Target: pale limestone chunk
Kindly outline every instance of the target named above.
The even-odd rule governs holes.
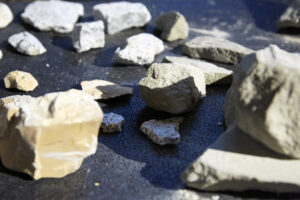
[[[32,91],[38,86],[38,82],[30,73],[17,70],[13,71],[12,71],[7,74],[4,79],[5,87],[8,89],[17,89],[21,91],[27,91],[25,92]]]
[[[0,3],[0,29],[7,27],[12,21],[14,16],[13,15],[13,14],[8,6],[4,3]]]

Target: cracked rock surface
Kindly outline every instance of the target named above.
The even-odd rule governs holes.
[[[30,73],[17,70],[9,72],[5,77],[4,80],[5,87],[8,89],[17,89],[21,91],[27,91],[25,92],[32,91],[38,86],[38,82]]]
[[[105,113],[104,116],[103,121],[101,127],[103,133],[111,133],[120,132],[122,131],[122,127],[125,123],[125,121],[124,117],[118,114],[112,113],[112,112],[110,113]]]
[[[1,3],[0,1],[0,29],[7,27],[12,21],[14,17],[13,14],[8,6],[4,3]]]

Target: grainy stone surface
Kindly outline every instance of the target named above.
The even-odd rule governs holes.
[[[12,21],[14,17],[13,14],[8,6],[4,3],[1,3],[0,1],[0,29],[7,27]]]
[[[120,132],[122,131],[122,127],[125,123],[125,120],[123,116],[115,113],[109,112],[111,113],[105,113],[104,116],[103,121],[101,127],[103,133],[111,133]]]
[[[281,16],[278,21],[277,24],[278,28],[292,28],[290,27],[296,28],[300,28],[300,1],[298,0],[294,0],[291,4]]]
[[[38,81],[29,73],[17,70],[9,72],[5,77],[4,80],[5,87],[8,89],[17,89],[21,91],[26,91],[24,92],[33,91],[38,85]]]

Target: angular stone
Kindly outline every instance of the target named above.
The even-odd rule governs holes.
[[[197,59],[193,59],[183,56],[182,57],[176,56],[166,56],[163,61],[164,62],[178,64],[194,66],[202,70],[204,74],[205,78],[206,85],[226,85],[231,84],[233,71],[223,68],[211,63]]]
[[[265,146],[258,142],[242,131],[233,123],[232,126],[228,128],[226,132],[222,134],[215,144],[210,147],[192,164],[188,167],[182,175],[182,180],[189,186],[193,188],[208,191],[223,191],[227,190],[232,191],[260,190],[262,191],[288,193],[289,192],[300,192],[300,160],[293,160],[269,150]]]
[[[77,22],[78,18],[84,15],[84,8],[81,3],[76,3],[64,1],[36,1],[31,3],[26,7],[24,12],[21,15],[22,19],[27,23],[31,25],[41,31],[54,31],[60,33],[69,33],[73,31],[75,23]]]
[[[84,92],[93,96],[95,100],[105,99],[109,99],[125,95],[131,95],[133,92],[133,88],[129,87],[121,86],[111,82],[103,80],[92,80],[90,81],[83,81],[80,83],[83,91]]]
[[[174,64],[164,63],[162,64],[153,64],[148,70],[145,77],[139,82],[140,93],[142,98],[148,106],[156,110],[163,111],[175,114],[187,112],[193,109],[201,98],[206,95],[205,80],[202,70],[196,67]]]
[[[103,21],[98,21],[82,23],[78,23],[75,25],[75,29],[72,35],[72,39],[74,48],[76,49],[78,53],[85,52],[91,49],[101,48],[104,47],[105,43],[105,39],[104,26]]]
[[[33,91],[38,85],[38,81],[29,73],[17,70],[13,71],[12,71],[7,74],[4,79],[5,87],[8,89],[17,89],[19,90],[28,92],[29,91]]]
[[[95,153],[97,148],[98,134],[103,115],[101,109],[91,96],[77,90],[70,90],[66,92],[50,93],[40,97],[35,98],[28,96],[14,96],[3,98],[0,102],[0,128],[0,154],[3,165],[9,169],[25,173],[31,176],[35,179],[46,178],[59,178],[67,175],[79,169],[84,158]]]
[[[93,7],[93,15],[96,20],[103,20],[105,24],[107,34],[114,34],[121,31],[134,27],[142,27],[146,25],[151,19],[151,15],[147,8],[144,4],[140,3],[134,3],[123,1],[119,2],[107,3],[98,4]]]
[[[244,56],[254,52],[250,49],[225,39],[212,37],[208,36],[201,36],[193,39],[189,41],[185,44],[183,48],[183,52],[187,55],[193,58],[209,60],[211,61],[231,64],[235,64],[239,62],[243,56]]]
[[[150,120],[145,122],[141,125],[140,130],[150,138],[153,142],[158,144],[161,145],[171,144],[175,144],[179,143],[180,139],[179,129],[179,125],[183,122],[183,118],[181,117],[176,117],[172,118],[163,120]]]
[[[9,37],[8,41],[11,46],[12,46],[19,52],[26,55],[33,56],[44,54],[47,51],[40,41],[33,35],[30,33],[25,31],[17,34],[15,34]]]
[[[187,22],[184,16],[178,12],[174,11],[172,11],[159,16],[156,20],[156,28],[162,31],[161,36],[162,39],[168,41],[173,41],[181,39],[186,39],[188,36],[189,31],[189,27]]]
[[[147,65],[152,64],[154,60],[156,55],[159,54],[164,51],[164,45],[162,41],[158,38],[154,36],[151,34],[146,33],[142,33],[131,37],[126,40],[126,46],[123,48],[118,48],[115,53],[113,58],[114,62],[123,64],[128,65]]]
[[[1,3],[0,1],[0,29],[7,27],[12,21],[13,19],[13,14],[8,6],[4,3]]]
[[[120,132],[122,131],[122,127],[125,123],[125,120],[123,116],[113,113],[105,113],[104,116],[103,121],[101,127],[103,133],[109,133]]]
[[[296,28],[300,28],[300,1],[298,0],[296,0],[292,2],[292,3],[281,16],[278,21],[277,24],[278,28],[292,28],[290,27]]]

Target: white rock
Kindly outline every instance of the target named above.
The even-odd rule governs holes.
[[[1,3],[0,1],[0,29],[7,27],[12,21],[13,19],[13,14],[8,6],[4,3]]]
[[[190,66],[180,65],[174,64],[165,63],[161,64],[153,64],[148,70],[145,77],[139,82],[140,93],[142,98],[146,103],[150,107],[156,110],[163,111],[175,114],[187,112],[193,109],[198,103],[201,98],[206,95],[206,91],[205,80],[202,70],[196,67]]]
[[[119,2],[105,3],[98,4],[93,7],[93,15],[96,20],[103,20],[105,24],[107,34],[114,34],[121,31],[134,27],[142,27],[146,25],[151,19],[151,15],[145,5],[141,3],[134,3],[123,1]]]
[[[22,33],[15,34],[9,37],[8,41],[11,46],[12,46],[19,52],[26,55],[33,56],[44,54],[47,51],[43,45],[35,36],[28,32],[20,32]]]
[[[41,31],[54,31],[60,33],[69,33],[73,31],[75,23],[77,22],[78,18],[84,15],[84,8],[81,3],[77,3],[62,1],[36,1],[29,4],[25,9],[25,10],[21,15],[22,19],[27,23],[33,26]]]
[[[3,57],[3,54],[1,49],[0,52],[0,61]]]
[[[7,74],[4,79],[5,87],[8,89],[17,89],[23,91],[33,91],[38,85],[38,81],[29,73],[17,70],[13,71],[12,71]]]
[[[82,23],[76,23],[74,31],[72,35],[73,45],[75,49],[76,49],[78,53],[85,52],[91,49],[101,48],[104,47],[105,43],[104,22],[99,20],[99,21],[90,22]]]
[[[103,121],[101,127],[103,133],[107,133],[120,132],[122,131],[122,127],[125,123],[125,120],[123,116],[113,113],[105,113],[104,116]]]
[[[179,143],[180,139],[179,129],[179,125],[183,122],[183,118],[181,117],[176,117],[172,118],[163,120],[150,120],[145,122],[141,125],[140,130],[150,138],[153,142],[158,144],[161,145],[171,144],[175,144]]]
[[[187,55],[193,58],[210,60],[216,62],[226,63],[231,64],[235,64],[239,62],[243,56],[244,56],[254,52],[250,49],[225,39],[212,37],[208,36],[199,36],[189,41],[185,44],[183,48],[183,52]]]
[[[294,1],[292,3],[281,16],[278,21],[277,24],[278,28],[288,28],[292,27],[296,28],[300,28],[300,1],[298,0]]]
[[[123,49],[119,48],[116,51],[113,58],[114,62],[123,64],[128,65],[147,65],[152,64],[154,60],[156,55],[159,54],[164,51],[164,45],[162,41],[158,38],[154,36],[151,34],[146,33],[142,33],[131,37],[126,40],[126,45]]]

